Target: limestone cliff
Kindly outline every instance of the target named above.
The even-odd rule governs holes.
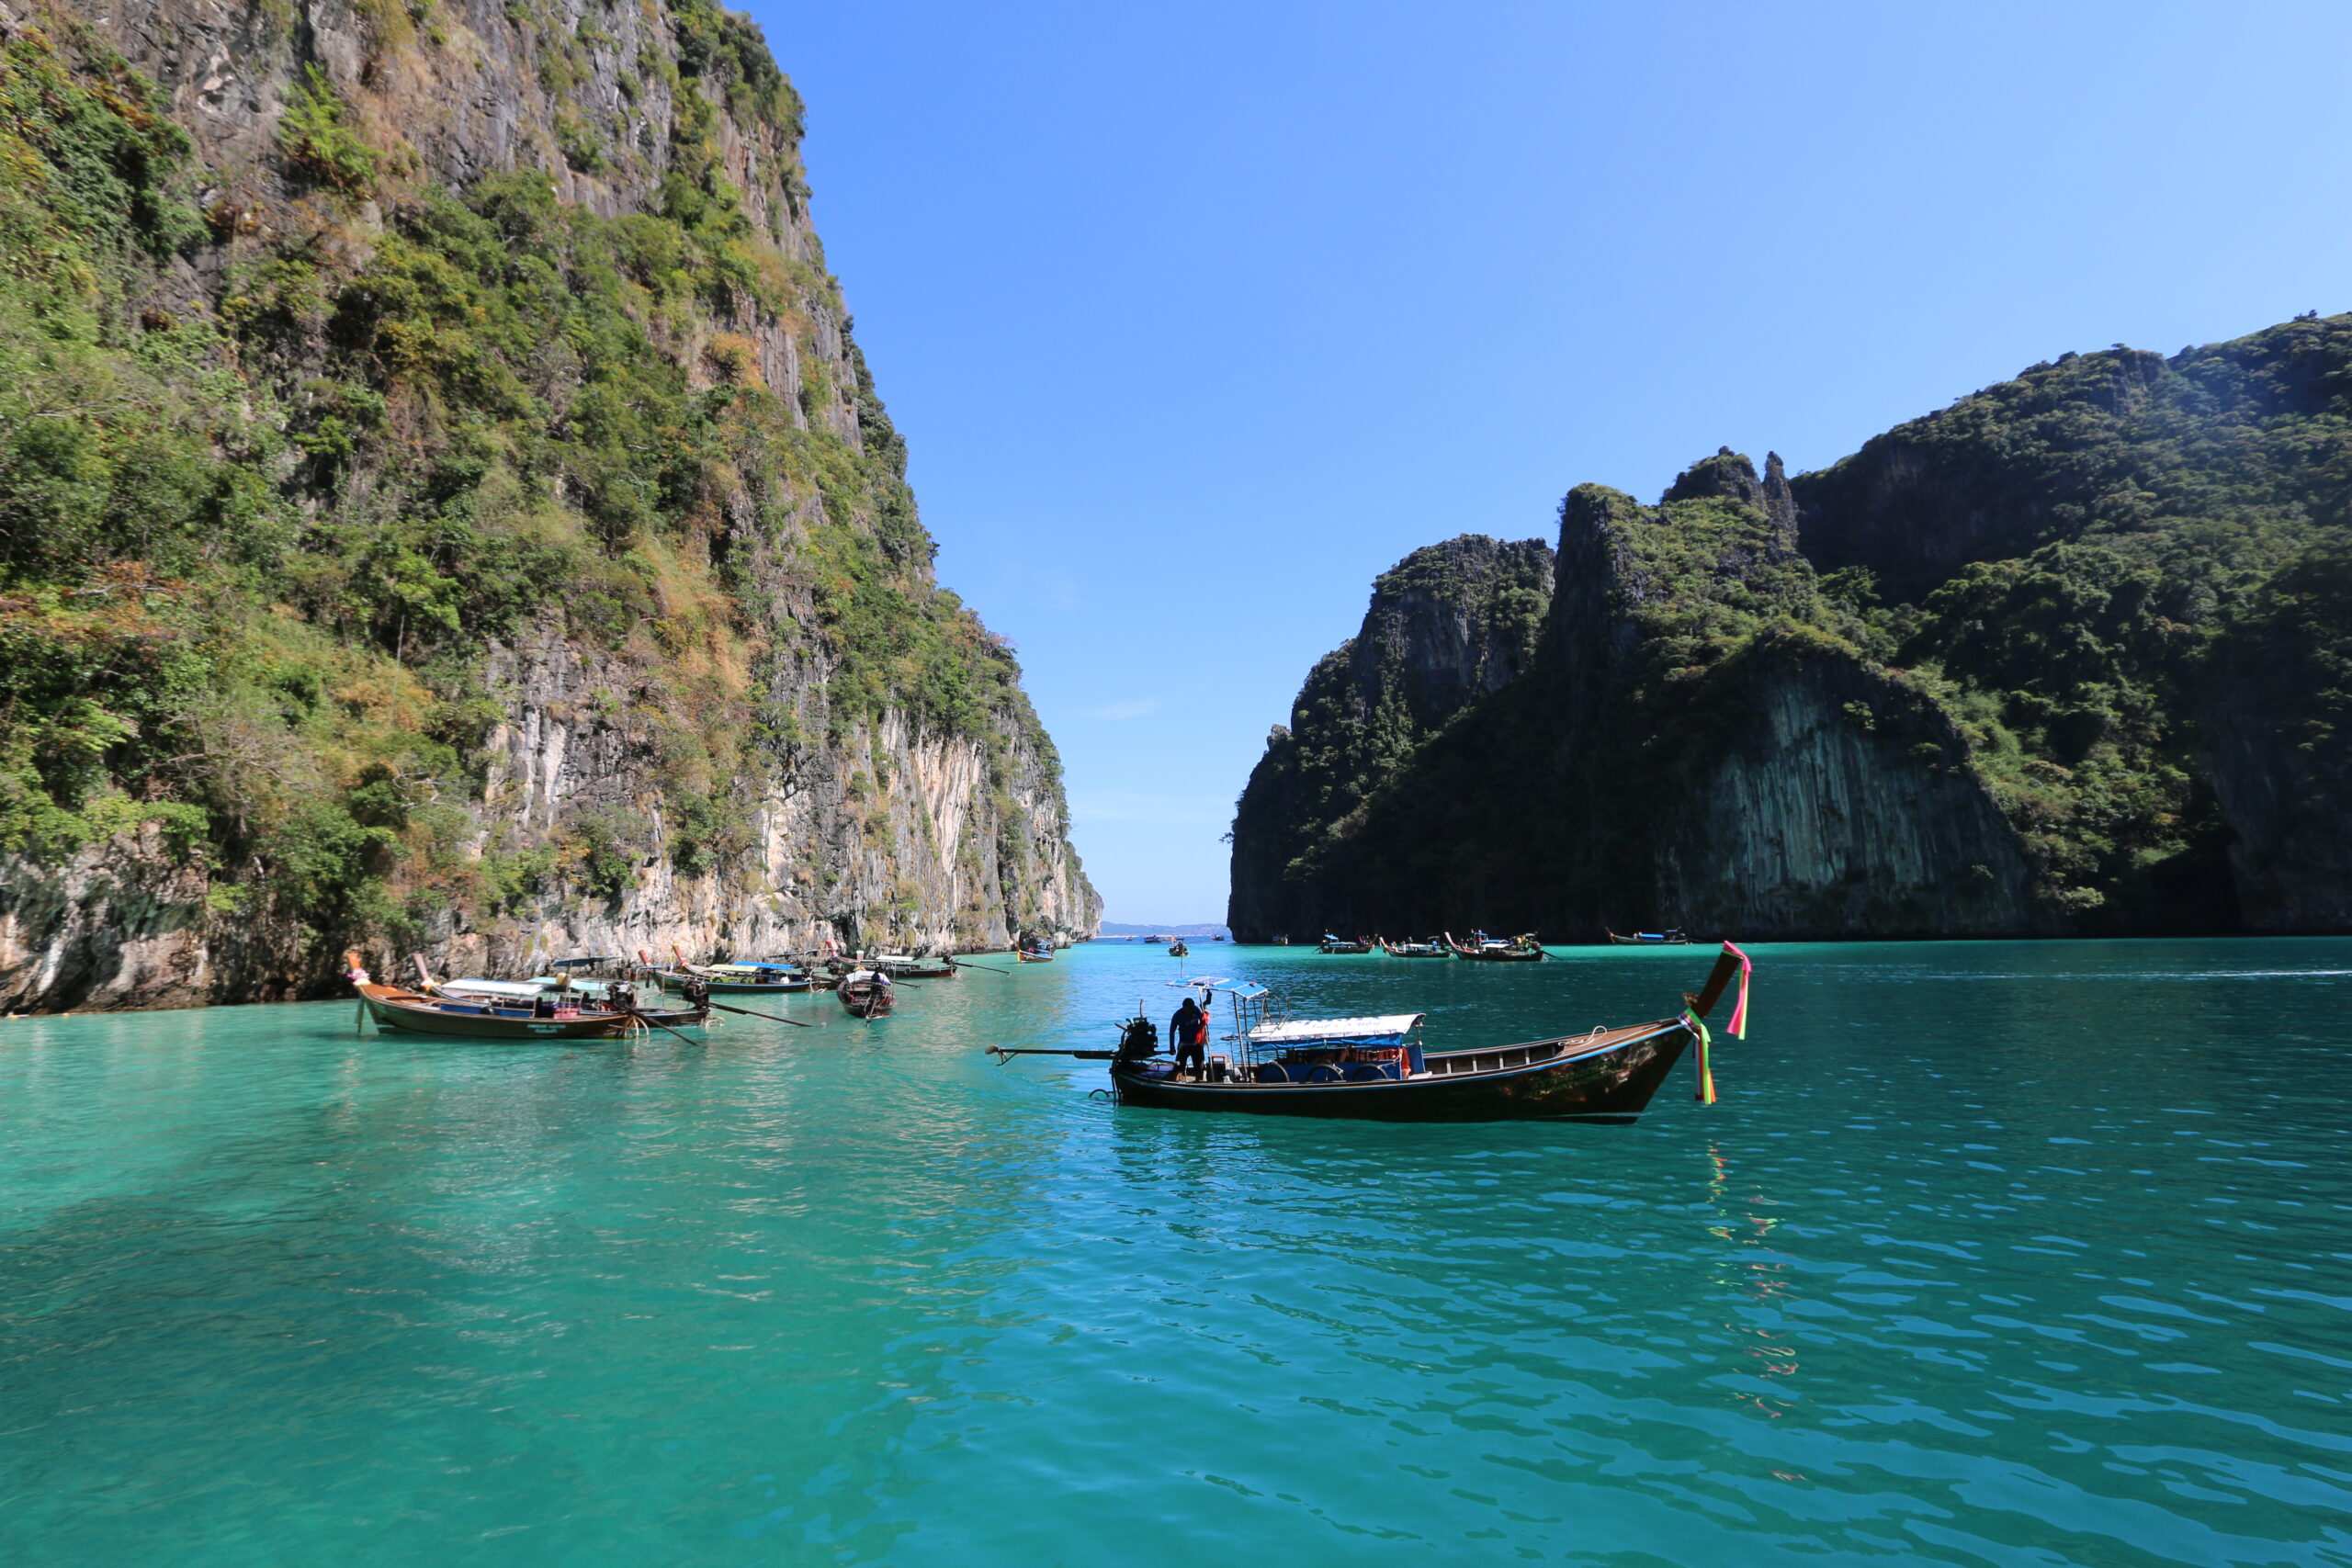
[[[1536,649],[1519,674],[1369,781],[1361,807],[1331,833],[1318,858],[1286,865],[1282,897],[1244,904],[1243,861],[1260,849],[1242,833],[1283,747],[1273,745],[1237,813],[1235,928],[1243,940],[1318,928],[1419,934],[1447,929],[1542,930],[1566,941],[1660,922],[1765,937],[2046,929],[2017,837],[1964,762],[1966,743],[1931,700],[1860,656],[1794,546],[1793,508],[1777,457],[1760,478],[1747,458],[1725,451],[1691,467],[1653,508],[1601,486],[1581,486],[1563,502],[1555,591]]]
[[[509,970],[578,950],[767,953],[820,938],[968,947],[1092,929],[1100,909],[1069,847],[1057,762],[1003,646],[933,580],[903,459],[808,217],[797,98],[752,25],[702,0],[133,0],[97,9],[0,0],[0,232],[14,263],[0,289],[0,627],[8,669],[0,743],[0,997],[11,1008],[182,1005],[319,993],[345,942],[464,969]]]
[[[1784,937],[2346,930],[2352,923],[2352,726],[2346,723],[2352,616],[2352,317],[2312,316],[2167,357],[2126,348],[2059,357],[1878,437],[1829,468],[1792,478],[1726,451],[1691,466],[1652,508],[1590,485],[1567,496],[1547,627],[1524,672],[1409,745],[1378,753],[1342,814],[1283,798],[1286,738],[1279,731],[1237,813],[1234,926],[1242,936],[1343,930],[1533,929],[1573,942],[1634,921]],[[1243,829],[1288,812],[1287,841]]]
[[[1293,709],[1291,725],[1275,728],[1236,814],[1230,918],[1238,930],[1270,932],[1311,927],[1317,916],[1295,904],[1295,891],[1313,883],[1325,849],[1354,831],[1356,815],[1370,794],[1464,708],[1517,681],[1532,658],[1551,591],[1552,552],[1539,539],[1505,543],[1482,536],[1465,536],[1414,552],[1377,581],[1360,632],[1312,671]]]

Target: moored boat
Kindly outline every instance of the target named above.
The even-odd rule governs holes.
[[[1318,952],[1328,954],[1358,955],[1368,954],[1375,951],[1375,942],[1370,939],[1347,940],[1327,933],[1318,945]]]
[[[1431,941],[1425,942],[1385,942],[1385,950],[1389,956],[1410,958],[1444,958],[1452,956],[1452,948],[1440,941]]]
[[[1002,1060],[1017,1055],[1065,1055],[1109,1061],[1113,1087],[1121,1102],[1159,1108],[1415,1122],[1542,1119],[1629,1122],[1642,1114],[1668,1073],[1695,1043],[1700,1048],[1700,1100],[1713,1100],[1705,1019],[1736,975],[1742,986],[1730,1032],[1744,1035],[1749,964],[1746,955],[1727,942],[1705,985],[1675,1017],[1535,1041],[1453,1050],[1429,1050],[1421,1036],[1424,1014],[1297,1021],[1273,1018],[1261,987],[1222,987],[1233,1003],[1235,1055],[1211,1055],[1201,1072],[1181,1072],[1158,1054],[1157,1031],[1141,1017],[1124,1023],[1118,1050],[1092,1052],[992,1047]]]
[[[888,976],[878,970],[859,967],[842,977],[837,988],[837,996],[845,1010],[854,1017],[869,1020],[890,1015],[895,1004],[895,990]]]
[[[820,987],[808,967],[792,958],[701,964],[687,964],[681,958],[672,968],[652,971],[664,984],[678,985],[690,977],[702,982],[712,995],[767,995],[798,993]]]
[[[909,954],[886,954],[869,956],[862,962],[867,966],[887,973],[895,979],[943,980],[955,978],[959,966],[952,957],[923,958]]]
[[[1611,943],[1620,945],[1687,945],[1690,940],[1678,928],[1657,933],[1639,932],[1624,936],[1604,927]]]
[[[616,983],[598,996],[545,987],[526,997],[478,991],[448,995],[428,977],[420,990],[373,982],[354,953],[347,954],[348,972],[366,1015],[381,1028],[472,1039],[529,1041],[615,1038],[655,1028],[673,1029],[705,1022],[708,1012],[701,1008],[642,1010],[629,986]]]
[[[1532,932],[1508,939],[1491,937],[1483,932],[1474,932],[1469,945],[1455,942],[1449,932],[1443,940],[1456,958],[1485,962],[1526,962],[1544,961],[1547,956]]]

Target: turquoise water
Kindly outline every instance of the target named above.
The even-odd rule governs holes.
[[[1719,1105],[1695,1106],[1682,1068],[1640,1126],[1345,1124],[1123,1110],[1089,1098],[1100,1064],[989,1064],[982,1043],[1103,1045],[1138,995],[1164,1017],[1177,964],[1154,947],[1094,946],[1050,965],[909,989],[900,1017],[859,1026],[824,998],[786,1003],[822,1033],[735,1019],[703,1043],[511,1046],[355,1034],[349,1003],[0,1023],[0,1559],[12,1563],[1197,1564],[1220,1551],[1270,1562],[2352,1564],[2352,1185],[2346,1178],[2352,940],[1759,947],[1753,1035],[1718,1055]],[[1577,950],[1525,968],[1204,947],[1191,962],[1273,981],[1309,1013],[1429,1010],[1432,1043],[1464,1044],[1657,1016],[1704,974],[1706,952]]]

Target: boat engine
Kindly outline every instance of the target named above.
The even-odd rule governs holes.
[[[1157,1055],[1159,1042],[1158,1027],[1149,1020],[1139,1015],[1124,1021],[1122,1026],[1117,1055],[1120,1061],[1136,1061]]]

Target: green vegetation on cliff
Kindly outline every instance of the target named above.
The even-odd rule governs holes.
[[[2237,922],[2231,849],[2258,838],[2280,862],[2279,800],[2312,824],[2349,778],[2338,727],[2348,701],[2333,627],[2352,622],[2341,559],[2352,512],[2352,317],[2300,320],[2169,359],[2129,350],[2062,357],[1877,438],[1837,466],[1785,482],[1728,452],[1693,466],[1654,508],[1602,487],[1579,487],[1564,504],[1559,578],[1544,649],[1525,682],[1468,710],[1442,734],[1380,753],[1341,815],[1281,787],[1280,749],[1311,754],[1341,732],[1308,701],[1329,683],[1328,659],[1301,693],[1301,734],[1269,751],[1236,820],[1237,928],[1266,931],[1379,913],[1436,872],[1416,845],[1443,844],[1516,919],[1601,908],[1613,888],[1638,908],[1698,848],[1668,844],[1683,815],[1724,787],[1724,741],[1758,704],[1787,700],[1789,671],[1853,671],[1845,722],[1878,747],[1900,729],[1916,770],[1962,770],[1997,807],[2030,872],[2032,903],[2014,928],[2116,931],[2227,928]],[[2217,761],[2216,738],[2237,711],[2259,711],[2296,740],[2257,766],[2251,737]],[[2248,918],[2274,929],[2325,926],[2351,916],[2271,894]],[[1283,818],[1287,839],[1327,847],[1274,873],[1265,828]],[[1614,786],[1577,779],[1596,750],[1607,756]],[[1779,876],[1821,847],[1790,840]],[[1536,798],[1596,818],[1563,826]],[[1867,844],[1850,843],[1854,876],[1869,877]],[[2332,865],[2341,845],[2318,846],[2305,826],[2304,847]]]
[[[642,209],[602,217],[526,165],[452,189],[426,175],[392,101],[364,113],[313,64],[300,68],[275,128],[275,174],[206,167],[153,86],[62,8],[0,44],[0,850],[51,861],[149,822],[171,851],[209,866],[216,906],[254,899],[327,941],[418,927],[456,906],[491,914],[533,890],[617,895],[646,843],[642,813],[582,809],[545,842],[473,841],[489,735],[508,710],[484,679],[492,649],[550,637],[602,655],[636,682],[602,699],[650,744],[673,863],[691,874],[752,848],[751,804],[816,747],[893,711],[924,733],[1001,744],[1007,725],[1052,766],[1008,649],[930,577],[932,549],[904,479],[905,454],[857,355],[833,280],[784,233],[806,192],[795,159],[800,105],[752,25],[701,0],[668,0],[628,83],[668,95],[668,141],[657,157],[594,148],[601,133],[575,114],[560,129],[571,166],[660,167]],[[772,211],[759,218],[725,167],[722,111],[783,150]],[[594,64],[582,39],[512,4],[554,93]],[[439,46],[396,4],[367,12],[377,51]],[[786,666],[821,668],[814,694]]]

